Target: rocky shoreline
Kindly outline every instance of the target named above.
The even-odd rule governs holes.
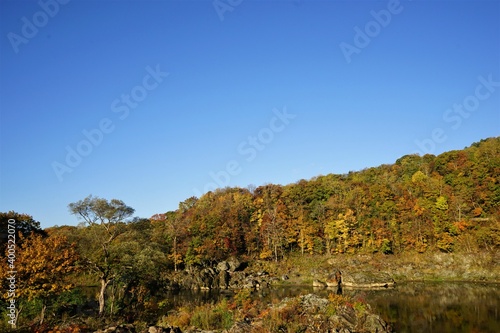
[[[256,271],[241,269],[242,265],[236,258],[229,261],[223,261],[212,267],[191,267],[183,271],[174,273],[170,277],[169,290],[218,290],[259,289],[268,288],[275,284],[285,283],[290,280],[288,275],[284,274],[279,277],[272,274],[266,271]],[[394,287],[396,283],[389,274],[381,272],[360,272],[342,271],[337,268],[331,268],[331,272],[318,279],[312,280],[312,286],[319,288],[338,288],[339,286],[344,288],[385,288]],[[302,281],[298,284],[307,284],[307,282]]]
[[[276,314],[287,317],[296,316],[287,323],[300,328],[300,332],[326,332],[349,333],[361,332],[372,333],[392,333],[392,329],[379,315],[372,313],[369,304],[353,305],[347,302],[336,304],[331,300],[312,294],[308,294],[292,298],[285,298],[280,303],[271,306],[264,312],[273,314],[269,318],[273,321]],[[213,333],[217,332],[226,333],[241,333],[268,332],[269,326],[265,323],[270,319],[262,314],[255,318],[246,318],[233,324],[229,329],[219,330],[205,330],[193,327],[183,330],[178,327],[169,325],[159,326],[151,326],[140,332],[131,324],[115,326],[93,332],[96,333]],[[284,332],[288,331],[286,327],[280,328],[277,322],[277,329]]]
[[[182,271],[169,273],[169,290],[214,290],[219,291],[230,290],[237,293],[241,290],[259,290],[276,286],[310,285],[315,288],[331,288],[331,295],[341,294],[343,289],[383,289],[396,287],[399,283],[411,281],[437,281],[478,280],[484,282],[500,282],[499,256],[495,253],[467,255],[458,255],[436,253],[423,256],[408,257],[369,255],[340,255],[328,258],[320,257],[311,260],[306,257],[279,263],[260,261],[246,263],[232,257],[207,267],[191,266]],[[369,304],[359,304],[354,306],[347,301],[332,308],[331,300],[310,294],[282,300],[279,304],[269,304],[264,313],[280,313],[289,307],[293,307],[293,313],[300,313],[306,326],[304,332],[340,332],[344,333],[363,332],[392,332],[391,327],[376,314],[372,312]],[[174,332],[179,333],[212,332],[242,333],[253,332],[263,332],[264,314],[255,317],[237,321],[229,328],[222,330],[203,330],[195,327],[182,329],[179,327],[167,325],[151,326],[146,329],[137,330],[132,326],[123,325],[96,331],[98,333],[116,333],[120,332],[153,333]],[[314,331],[313,327],[322,327]]]
[[[500,255],[496,253],[466,254],[455,254],[436,253],[427,255],[404,256],[366,255],[337,255],[329,258],[319,257],[310,260],[306,257],[283,263],[257,262],[245,263],[235,258],[231,258],[208,267],[191,266],[182,271],[170,273],[168,277],[169,281],[167,289],[172,290],[219,290],[260,289],[267,288],[273,285],[311,285],[318,288],[337,288],[341,279],[341,288],[392,288],[398,283],[410,281],[459,281],[482,282],[500,282]]]

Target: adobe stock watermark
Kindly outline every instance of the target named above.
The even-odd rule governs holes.
[[[103,142],[104,138],[116,129],[115,123],[111,118],[105,117],[98,122],[97,127],[89,130],[85,129],[82,130],[83,139],[74,146],[66,145],[66,156],[63,163],[54,160],[51,164],[52,168],[60,183],[63,181],[63,176],[68,173],[72,173],[82,162],[84,158],[88,156],[93,152],[94,148],[99,146]],[[160,65],[156,65],[155,69],[148,65],[145,69],[146,73],[143,78],[141,83],[133,87],[129,93],[123,93],[120,97],[113,100],[110,107],[112,113],[117,115],[119,120],[125,120],[130,114],[131,110],[136,109],[142,101],[146,99],[150,92],[157,88],[169,74],[160,70]]]
[[[257,134],[253,136],[248,136],[247,139],[239,143],[237,147],[238,154],[248,163],[253,162],[258,156],[275,138],[276,134],[283,132],[286,128],[296,116],[296,115],[288,113],[286,105],[281,111],[275,108],[273,111],[274,116],[270,120],[267,126],[259,130]],[[223,188],[229,185],[232,177],[235,177],[243,172],[242,164],[236,159],[232,159],[226,163],[225,168],[216,172],[210,171],[209,175],[212,181],[206,183],[203,189],[203,193],[198,188],[193,188],[194,196],[201,197],[204,192],[205,193],[218,188]]]
[[[391,23],[393,16],[400,14],[404,9],[399,0],[390,0],[387,4],[386,9],[382,9],[378,11],[372,10],[370,13],[373,19],[366,23],[362,30],[359,26],[354,26],[353,31],[354,29],[355,34],[353,38],[353,43],[351,44],[342,41],[339,45],[341,51],[345,59],[348,64],[352,62],[352,56],[355,54],[360,54],[362,50],[368,46],[372,40],[380,34],[383,28],[385,28]]]
[[[450,125],[451,129],[455,131],[461,127],[464,119],[468,119],[473,113],[479,109],[481,102],[488,99],[497,91],[500,86],[500,81],[494,81],[491,73],[485,79],[484,75],[477,78],[479,82],[476,87],[473,94],[466,96],[461,103],[454,103],[452,107],[445,110],[442,117],[444,122]],[[434,154],[437,145],[445,142],[448,138],[445,129],[439,127],[432,130],[430,137],[420,140],[416,140],[414,141],[419,149],[413,153],[418,154],[422,156],[426,154]]]
[[[13,329],[16,328],[17,318],[19,312],[18,311],[16,303],[17,293],[17,283],[16,248],[16,219],[8,219],[7,230],[7,244],[5,256],[6,261],[6,266],[5,268],[8,274],[6,277],[7,287],[8,287],[7,291],[6,308],[7,310],[6,315],[8,318],[8,322]]]
[[[32,39],[38,35],[39,30],[47,25],[51,18],[53,18],[59,13],[61,5],[67,5],[71,0],[41,0],[37,2],[41,9],[33,14],[30,19],[24,15],[21,19],[22,25],[19,34],[12,32],[7,33],[7,37],[15,53],[19,53],[19,45],[26,44]]]
[[[224,21],[224,16],[226,12],[233,12],[235,8],[239,6],[243,1],[244,0],[214,0],[212,3],[213,7],[217,14],[221,22]]]

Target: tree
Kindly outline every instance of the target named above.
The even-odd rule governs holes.
[[[37,299],[42,300],[42,308],[40,316],[40,324],[43,323],[47,306],[51,299],[56,295],[73,287],[67,280],[68,275],[78,270],[78,263],[79,257],[77,253],[75,244],[70,244],[65,236],[54,236],[45,238],[40,235],[34,233],[27,238],[21,237],[23,240],[17,253],[16,264],[16,291],[17,297],[30,301]],[[0,272],[0,280],[4,281],[9,274],[6,269]]]
[[[157,292],[163,289],[164,281],[162,274],[166,269],[167,265],[167,259],[161,246],[158,242],[153,241],[154,225],[149,219],[135,218],[125,226],[125,232],[121,234],[118,240],[114,242],[111,248],[111,252],[116,253],[119,257],[119,264],[115,266],[115,274],[116,278],[110,284],[111,291],[107,303],[111,314],[128,310],[131,315],[137,314],[137,308],[146,306],[147,300]]]
[[[164,214],[156,214],[150,218],[154,223],[157,233],[159,233],[161,241],[165,241],[166,240],[171,242],[171,253],[169,257],[173,262],[175,271],[178,272],[178,265],[183,262],[182,255],[179,251],[179,242],[185,233],[186,233],[184,220],[181,218],[185,212],[181,203],[178,211],[170,211]]]
[[[253,219],[259,227],[259,232],[263,246],[260,257],[266,259],[273,256],[275,261],[278,261],[279,255],[283,253],[283,248],[286,244],[286,234],[285,213],[286,207],[281,198],[283,190],[281,186],[269,184],[258,188],[255,191]]]
[[[84,222],[88,227],[82,235],[86,238],[80,242],[81,252],[89,269],[97,274],[100,282],[99,305],[99,315],[103,316],[105,308],[105,296],[107,287],[118,275],[120,263],[120,254],[115,250],[113,246],[119,236],[125,232],[125,226],[126,220],[134,213],[134,209],[126,205],[123,201],[115,199],[110,200],[110,201],[96,197],[90,195],[84,199],[74,203],[70,203],[68,207],[71,213],[83,218]]]
[[[7,239],[8,221],[14,219],[15,223],[10,225],[15,226],[16,234],[22,234],[25,238],[31,235],[32,232],[42,235],[46,235],[44,231],[40,227],[40,222],[34,220],[32,216],[27,214],[22,214],[12,211],[7,212],[0,212],[0,256],[3,256],[5,247],[7,243]]]

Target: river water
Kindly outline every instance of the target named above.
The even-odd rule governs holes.
[[[467,333],[471,332],[484,333],[500,333],[500,285],[496,284],[462,283],[452,283],[448,282],[436,283],[423,283],[411,282],[397,285],[394,289],[370,290],[349,290],[344,288],[343,293],[365,301],[371,305],[373,312],[378,314],[398,332],[403,333]],[[252,297],[260,298],[264,301],[313,293],[326,297],[329,293],[333,293],[337,291],[324,289],[319,290],[306,286],[293,286],[288,287],[278,287],[254,292]],[[166,295],[172,308],[189,302],[199,304],[216,301],[222,297],[231,297],[231,293],[203,292],[180,292]]]
[[[414,332],[437,333],[452,332],[456,333],[477,332],[500,332],[500,290],[498,284],[449,283],[405,283],[391,290],[369,291],[348,291],[364,298],[371,305],[373,310],[389,323],[398,332],[416,333]]]

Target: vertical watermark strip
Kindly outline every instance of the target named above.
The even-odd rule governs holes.
[[[8,219],[7,230],[8,237],[7,246],[7,273],[7,277],[6,279],[8,283],[7,300],[7,316],[9,319],[8,321],[12,328],[16,328],[17,317],[16,296],[16,291],[17,287],[16,280],[16,274],[17,274],[15,262],[16,262],[16,223],[15,219]]]

